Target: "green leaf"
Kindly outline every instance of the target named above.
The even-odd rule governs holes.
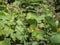
[[[15,34],[17,39],[19,40],[23,40],[23,38],[24,36],[20,34],[22,33],[18,32]]]
[[[0,45],[11,45],[10,40],[11,39],[5,39],[2,41],[0,41]]]
[[[4,34],[7,38],[11,33],[15,32],[13,30],[6,26],[4,30],[3,31],[3,36]]]
[[[10,37],[11,37],[14,42],[16,39],[16,34],[12,33],[11,33]]]
[[[28,13],[26,19],[36,19],[37,17],[38,16],[34,13]]]
[[[20,33],[24,31],[24,28],[21,26],[16,26],[16,28],[15,28],[17,32],[21,32]]]
[[[3,45],[11,45],[10,40],[11,39],[5,39],[2,44]]]
[[[34,28],[37,27],[37,21],[34,19],[29,19],[28,18],[27,23],[31,25],[30,26]]]
[[[54,36],[53,34],[51,38],[50,36],[50,39],[51,43],[60,43],[60,33],[58,34],[57,32]]]
[[[1,29],[0,31],[0,36],[2,36],[3,35],[3,31]]]
[[[3,11],[0,11],[0,19],[4,19],[2,18],[6,19],[7,17],[7,13]]]
[[[43,36],[44,32],[42,31],[36,31],[32,32],[32,37],[36,38],[38,40],[44,40],[44,34]]]
[[[47,16],[45,17],[47,18],[45,18],[47,22],[54,32],[55,31],[56,31],[57,26],[56,23],[55,19],[53,17]]]
[[[38,42],[32,42],[32,45],[38,45]]]
[[[0,5],[0,11],[4,10],[5,9],[5,5]]]

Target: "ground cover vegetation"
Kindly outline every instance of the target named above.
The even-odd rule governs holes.
[[[0,0],[0,45],[60,45],[60,0]]]

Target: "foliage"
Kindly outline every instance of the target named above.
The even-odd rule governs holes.
[[[60,25],[59,20],[60,22],[59,18],[60,20],[59,12],[58,15],[55,11],[54,3],[56,3],[54,1],[56,0],[28,0],[30,1],[26,0],[17,0],[13,1],[11,0],[9,3],[8,0],[0,0],[0,45],[52,45],[56,43],[56,44],[59,43],[60,43]]]

